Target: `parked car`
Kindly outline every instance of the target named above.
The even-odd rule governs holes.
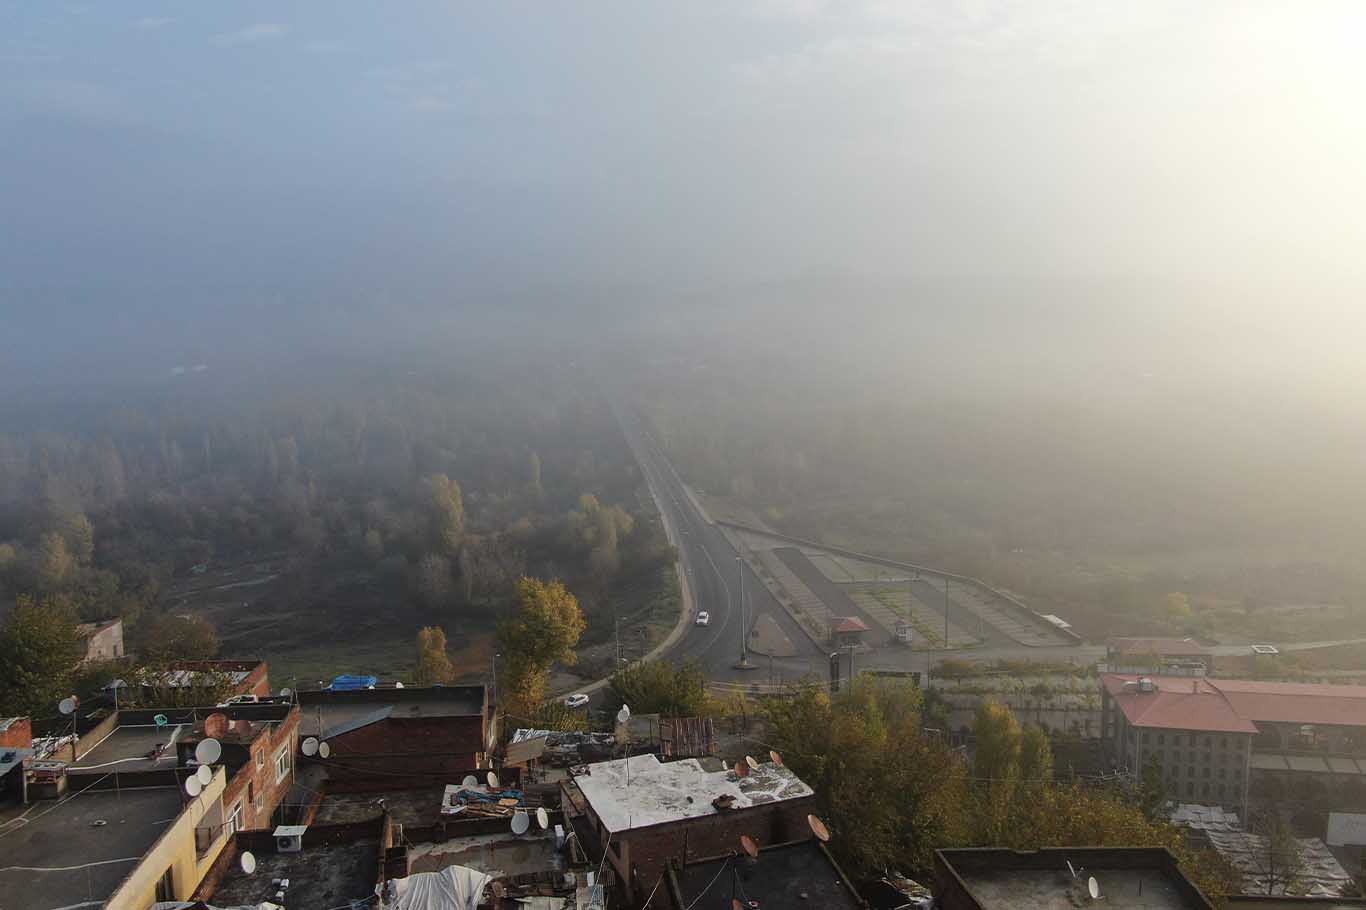
[[[582,693],[576,693],[568,696],[564,699],[564,703],[567,708],[575,709],[586,706],[589,702],[589,695]]]
[[[709,625],[710,617],[708,611],[699,611],[695,620],[695,625],[700,626],[705,626]]]

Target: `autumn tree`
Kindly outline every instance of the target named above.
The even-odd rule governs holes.
[[[1018,722],[1009,707],[993,700],[985,699],[979,705],[976,712],[974,730],[976,745],[973,770],[976,778],[1003,781],[1017,779],[1020,775],[1022,735]]]
[[[1023,730],[1020,742],[1019,757],[1019,777],[1026,781],[1052,780],[1054,763],[1051,743],[1047,732],[1042,726],[1030,725]]]
[[[586,621],[575,597],[558,580],[545,582],[523,576],[516,584],[517,604],[512,614],[498,624],[497,637],[500,650],[504,657],[500,664],[500,692],[507,712],[517,717],[530,719],[547,697],[549,671],[556,662],[572,664],[576,661],[575,648],[586,626]]]
[[[214,628],[203,617],[162,614],[143,621],[139,634],[140,643],[138,650],[139,663],[152,668],[160,668],[178,661],[191,661],[212,659],[218,654],[220,643]]]
[[[68,695],[75,668],[81,656],[81,644],[74,613],[64,602],[51,597],[38,601],[27,595],[21,595],[0,629],[0,714],[46,717],[52,715],[59,700]]]
[[[460,485],[441,472],[425,477],[419,485],[419,499],[426,515],[429,544],[434,551],[449,556],[457,554],[463,540],[465,520],[463,498]]]
[[[455,675],[455,670],[447,654],[447,643],[444,630],[439,627],[431,626],[420,629],[417,639],[418,656],[415,672],[415,683],[420,686],[430,686],[436,684],[445,684],[451,682]]]
[[[666,660],[634,663],[617,671],[610,679],[602,706],[605,716],[614,716],[622,704],[628,705],[634,713],[655,713],[670,717],[693,717],[706,713],[707,699],[705,689],[706,677],[699,665],[689,661],[678,667]]]

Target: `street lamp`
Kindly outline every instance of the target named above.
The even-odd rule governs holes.
[[[745,619],[744,565],[743,555],[736,555],[736,559],[739,578],[740,657],[736,669],[751,669],[747,657],[747,629]]]

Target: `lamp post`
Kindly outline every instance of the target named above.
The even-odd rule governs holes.
[[[739,616],[740,654],[739,661],[736,665],[736,669],[751,669],[752,665],[748,662],[747,635],[747,628],[745,620],[744,563],[743,555],[736,555],[736,560],[739,577]]]

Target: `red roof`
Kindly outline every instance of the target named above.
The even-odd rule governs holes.
[[[1305,724],[1366,726],[1366,686],[1290,683],[1164,676],[1152,678],[1157,691],[1143,692],[1123,684],[1139,678],[1131,675],[1107,674],[1102,683],[1133,726],[1228,732],[1256,732],[1254,721]]]
[[[831,631],[838,633],[843,633],[864,632],[869,631],[869,627],[863,621],[856,617],[850,616],[845,617],[832,617]]]
[[[1112,650],[1125,654],[1156,654],[1160,656],[1207,656],[1211,654],[1210,649],[1191,639],[1158,638],[1144,637],[1117,637],[1109,640],[1106,645]]]

